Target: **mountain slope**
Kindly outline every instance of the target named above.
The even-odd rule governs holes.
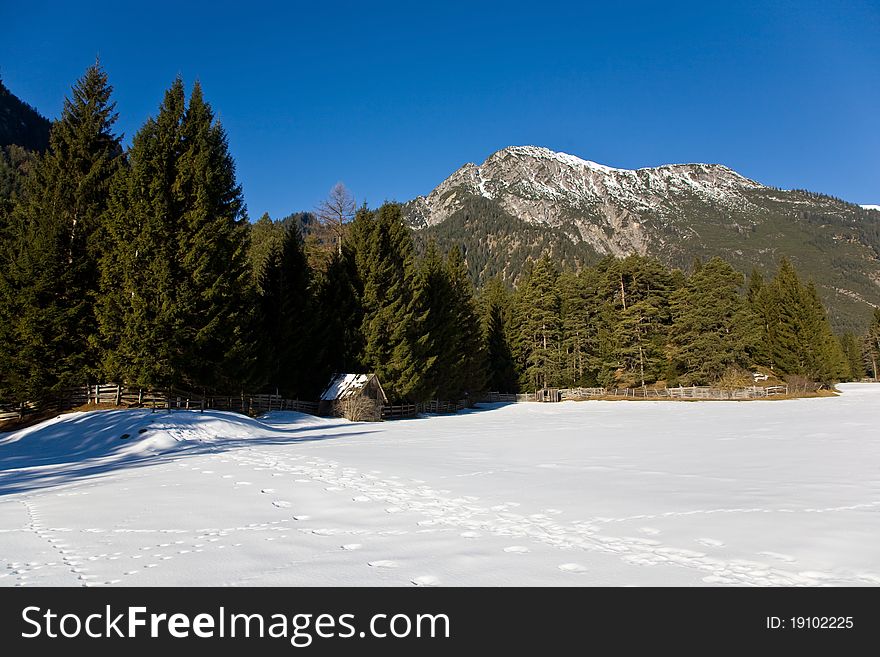
[[[680,164],[633,170],[613,168],[543,148],[522,146],[506,148],[491,155],[482,165],[465,164],[428,195],[406,203],[405,214],[421,242],[434,237],[443,248],[457,242],[466,250],[472,272],[479,283],[496,274],[514,283],[526,259],[548,249],[565,266],[578,266],[606,255],[623,256],[634,253],[655,256],[671,266],[687,267],[695,257],[722,256],[747,274],[755,266],[770,273],[782,256],[789,256],[804,274],[816,280],[837,329],[861,329],[866,323],[870,305],[880,305],[880,212],[819,194],[767,187],[718,164]]]
[[[7,146],[14,144],[30,151],[44,151],[48,146],[51,123],[28,104],[22,101],[8,90],[0,80],[0,147]]]

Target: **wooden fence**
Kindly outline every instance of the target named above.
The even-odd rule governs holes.
[[[119,406],[136,406],[157,409],[207,409],[231,411],[254,415],[272,411],[296,411],[314,415],[318,413],[318,402],[288,399],[273,394],[203,395],[175,388],[163,390],[148,390],[113,384],[99,384],[66,389],[52,398],[41,403],[27,402],[12,404],[0,404],[0,424],[17,421],[38,413],[58,412],[89,404],[111,404]],[[662,388],[573,388],[560,390],[561,400],[572,400],[605,397],[637,399],[699,399],[726,400],[762,398],[790,393],[787,385],[762,387],[756,386],[734,389],[699,386]],[[381,406],[381,418],[385,420],[413,417],[421,413],[454,413],[468,407],[467,400],[445,401],[434,400],[426,403]],[[535,393],[515,394],[489,392],[479,400],[485,402],[536,402]]]
[[[511,394],[495,392],[487,392],[480,401],[486,403],[509,402],[517,402],[517,394]]]
[[[419,412],[426,413],[455,413],[466,408],[468,404],[466,400],[451,401],[433,400],[425,403],[418,404]]]
[[[628,398],[687,399],[726,400],[763,398],[776,395],[788,395],[788,385],[763,387],[757,386],[738,388],[722,388],[706,386],[700,386],[657,388],[609,389],[605,395]]]
[[[400,405],[383,405],[381,409],[381,418],[384,420],[398,419],[416,416],[419,412],[418,404],[402,404]]]
[[[786,385],[764,387],[758,386],[733,389],[701,386],[658,388],[610,388],[596,387],[559,389],[561,400],[580,400],[604,397],[613,397],[625,399],[696,399],[719,400],[752,399],[788,394],[790,388]],[[486,395],[481,401],[488,402],[506,401],[513,402],[533,402],[537,400],[535,393],[515,394],[502,394],[493,392]]]
[[[272,411],[295,411],[316,415],[318,411],[318,402],[289,399],[274,394],[203,395],[176,388],[161,390],[150,390],[128,387],[117,384],[98,384],[71,388],[63,391],[51,399],[40,403],[0,404],[0,424],[12,421],[18,421],[38,413],[58,412],[86,405],[109,404],[120,406],[173,410],[221,410],[256,415]],[[449,401],[434,400],[417,404],[386,405],[381,408],[381,419],[396,419],[416,416],[421,413],[454,413],[467,407],[467,400]]]
[[[755,386],[740,388],[722,388],[706,386],[700,386],[656,388],[582,388],[564,389],[560,391],[563,400],[570,399],[581,399],[599,397],[613,397],[651,399],[704,399],[721,400],[762,398],[777,395],[788,395],[789,389],[787,385],[778,386]]]
[[[128,387],[117,384],[97,384],[66,389],[49,399],[38,403],[26,402],[15,404],[0,404],[0,424],[10,421],[18,421],[35,414],[68,410],[82,405],[112,404],[118,406],[132,406],[156,409],[224,410],[254,415],[274,410],[288,410],[317,415],[318,406],[317,402],[287,399],[277,395],[265,394],[213,395],[209,394],[203,395],[176,388],[161,390],[150,390]]]
[[[381,411],[381,416],[383,420],[388,420],[412,417],[422,413],[455,413],[468,407],[467,400],[450,401],[432,400],[431,401],[413,404],[387,405],[382,406]]]
[[[564,400],[570,399],[575,400],[608,395],[608,391],[604,388],[598,387],[593,387],[587,388],[579,387],[577,388],[564,389],[560,390],[561,398]]]

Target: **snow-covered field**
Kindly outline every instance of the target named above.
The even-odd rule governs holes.
[[[601,402],[499,405],[451,416],[434,416],[377,424],[358,424],[291,413],[274,413],[258,421],[230,413],[110,411],[68,415],[13,434],[0,434],[0,585],[827,585],[880,585],[880,384],[847,384],[841,397],[773,402]]]

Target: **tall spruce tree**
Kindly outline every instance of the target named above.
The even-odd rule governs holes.
[[[259,286],[259,278],[268,255],[274,244],[280,243],[284,233],[284,223],[271,220],[269,213],[264,213],[257,221],[249,225],[249,244],[248,255],[254,284]]]
[[[453,306],[453,289],[442,257],[437,248],[436,243],[432,240],[428,244],[425,254],[420,262],[416,285],[418,289],[416,296],[424,312],[421,324],[423,339],[420,345],[420,357],[424,371],[421,387],[413,392],[414,398],[421,400],[444,398],[452,384],[454,362],[456,358],[455,350],[459,335],[459,328],[456,324],[455,312]]]
[[[805,331],[806,337],[805,374],[812,380],[824,383],[832,383],[849,377],[849,368],[839,342],[834,335],[825,310],[813,281],[809,281],[804,291],[804,301],[806,322]]]
[[[327,268],[319,277],[316,294],[316,313],[315,346],[321,354],[318,360],[319,378],[325,384],[333,373],[359,372],[362,368],[359,358],[364,346],[362,333],[363,311],[361,303],[362,287],[352,249],[344,243],[340,251],[335,251],[330,255]]]
[[[396,401],[412,399],[423,389],[426,364],[420,356],[425,350],[426,337],[421,326],[424,319],[424,303],[414,294],[417,289],[415,256],[411,236],[403,221],[399,204],[387,203],[374,212],[361,208],[351,224],[349,238],[354,252],[357,269],[363,285],[362,300],[363,315],[362,328],[364,346],[359,361],[368,371],[376,373],[390,398]]]
[[[844,375],[844,359],[838,342],[834,337],[814,284],[803,285],[790,261],[783,257],[773,284],[776,303],[776,316],[773,322],[775,337],[771,343],[773,366],[785,374],[802,376],[817,382],[830,383]]]
[[[119,138],[112,131],[117,118],[106,73],[97,62],[74,84],[71,97],[65,101],[61,117],[52,127],[48,152],[37,159],[25,183],[27,188],[7,225],[8,244],[0,258],[0,381],[0,394],[22,399],[39,399],[69,385],[82,384],[95,374],[97,359],[94,338],[96,327],[94,300],[98,285],[98,261],[102,255],[101,224],[107,207],[110,182],[122,161]]]
[[[241,385],[254,359],[249,307],[253,300],[248,256],[248,225],[241,188],[236,179],[234,162],[229,152],[227,135],[203,97],[201,85],[195,82],[182,124],[183,150],[179,159],[176,185],[185,200],[178,239],[184,275],[178,286],[178,302],[187,318],[179,337],[183,354],[181,361],[184,383],[193,387],[228,390]]]
[[[515,294],[513,309],[514,352],[520,375],[520,388],[524,390],[534,390],[542,388],[560,386],[562,379],[561,366],[562,332],[561,303],[557,288],[558,272],[546,254],[526,270],[524,281]]]
[[[499,276],[491,278],[483,289],[481,295],[482,323],[486,357],[486,367],[487,385],[490,390],[503,393],[514,393],[518,391],[518,376],[511,348],[511,340],[509,335],[512,311],[511,307],[512,301],[509,293],[504,286]]]
[[[746,291],[746,300],[749,311],[748,316],[748,352],[751,360],[754,364],[767,366],[772,368],[773,364],[774,345],[777,339],[777,314],[775,292],[775,286],[765,283],[763,275],[757,268],[753,268],[748,281]]]
[[[128,167],[120,171],[113,182],[106,226],[107,247],[101,265],[101,302],[99,306],[100,333],[104,347],[103,369],[107,378],[136,386],[153,387],[181,384],[179,335],[182,323],[186,321],[177,303],[176,292],[178,283],[184,277],[178,248],[185,200],[176,185],[179,158],[183,148],[182,124],[185,112],[185,93],[182,80],[178,77],[166,92],[156,117],[148,119],[135,135],[128,156]]]
[[[576,274],[571,272],[563,272],[558,279],[558,284],[561,302],[563,337],[563,360],[562,364],[563,384],[569,386],[581,386],[594,383],[596,374],[592,365],[598,346],[597,326],[599,307],[597,292],[599,275],[595,269],[585,268]]]
[[[265,380],[271,389],[280,391],[283,396],[310,399],[316,395],[321,384],[316,356],[320,355],[315,336],[314,307],[311,286],[311,276],[298,226],[291,224],[286,227],[281,242],[271,245],[265,260],[260,278],[260,352]]]
[[[749,364],[748,353],[750,324],[748,308],[739,291],[743,284],[743,276],[720,258],[714,257],[693,272],[685,288],[674,293],[671,300],[673,322],[671,332],[672,354],[682,370],[680,379],[689,385],[706,385],[717,382],[730,367],[746,368]]]
[[[455,329],[455,339],[451,346],[451,354],[450,371],[446,378],[446,386],[440,390],[439,395],[441,399],[476,401],[477,396],[485,389],[487,381],[486,370],[487,355],[483,343],[479,315],[467,264],[457,244],[450,249],[446,262],[446,271],[451,293],[450,304],[450,313]]]
[[[782,258],[777,272],[772,282],[776,311],[775,317],[770,321],[775,330],[775,338],[770,342],[772,363],[774,368],[786,374],[804,374],[803,350],[804,320],[804,293],[803,286],[791,262],[786,258]]]
[[[147,386],[183,385],[199,390],[230,390],[241,386],[254,367],[253,320],[250,314],[254,301],[247,256],[247,221],[225,134],[196,83],[187,108],[182,81],[179,77],[166,93],[156,119],[149,119],[135,137],[129,157],[130,168],[115,181],[108,221],[108,243],[112,245],[102,261],[102,287],[106,301],[102,303],[100,322],[107,349],[104,362],[107,374],[131,384]]]
[[[642,385],[655,381],[667,371],[666,345],[668,338],[669,318],[669,296],[671,288],[671,274],[655,260],[638,256],[631,256],[610,265],[604,274],[602,286],[606,309],[605,319],[612,322],[610,339],[613,345],[609,359],[602,366],[604,384],[612,383],[625,386]]]
[[[845,378],[849,380],[857,381],[862,379],[866,372],[864,358],[862,351],[862,346],[858,338],[851,333],[845,332],[839,338],[840,346],[844,356],[846,364]]]

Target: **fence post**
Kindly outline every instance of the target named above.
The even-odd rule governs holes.
[[[117,383],[116,389],[115,404],[117,406],[121,405],[121,401],[122,389],[121,384]]]

